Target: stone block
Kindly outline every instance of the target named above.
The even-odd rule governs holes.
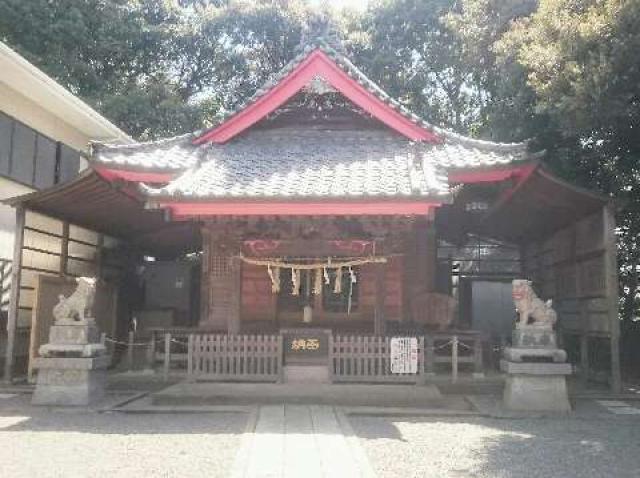
[[[565,375],[537,375],[509,374],[506,379],[503,395],[503,403],[505,408],[512,411],[535,412],[571,412],[571,407],[568,398]]]
[[[64,369],[70,369],[83,370],[107,368],[110,363],[111,356],[106,355],[102,355],[104,356],[83,358],[77,357],[39,357],[34,359],[34,368],[39,369],[53,369],[57,368]]]
[[[54,344],[50,343],[42,345],[39,349],[39,354],[44,357],[59,356],[70,356],[71,358],[80,357],[94,357],[100,355],[104,355],[106,352],[106,347],[102,344],[98,343],[84,344]]]
[[[105,394],[106,369],[73,369],[43,368],[38,371],[37,385],[32,398],[32,404],[37,405],[80,406],[86,406],[103,398]]]
[[[97,327],[91,324],[81,324],[78,322],[69,322],[71,323],[62,325],[58,323],[55,324],[50,327],[49,336],[49,344],[63,345],[66,344],[72,345],[96,343],[100,343],[100,333]]]
[[[572,372],[572,368],[571,364],[567,363],[523,362],[513,362],[503,359],[500,362],[500,367],[501,371],[511,374],[532,375],[561,375],[559,376],[570,375]]]
[[[514,330],[512,336],[512,343],[514,348],[520,347],[527,348],[544,348],[557,349],[557,342],[556,335],[552,328],[547,326],[529,326],[520,328]]]
[[[548,359],[548,361],[559,363],[566,362],[567,354],[565,350],[554,348],[536,348],[514,347],[506,347],[504,351],[504,356],[506,360],[516,362],[526,362],[530,360]]]
[[[284,376],[284,383],[330,383],[329,376],[329,371],[327,365],[288,365],[283,368]]]

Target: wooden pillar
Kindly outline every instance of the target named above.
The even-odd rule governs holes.
[[[237,257],[240,251],[240,244],[237,238],[225,229],[221,231],[215,229],[222,226],[215,224],[206,224],[203,229],[203,252],[201,294],[201,314],[199,324],[201,328],[219,331],[225,331],[230,334],[235,334],[239,332],[240,326],[242,263]]]
[[[240,331],[241,300],[242,282],[242,263],[240,259],[232,257],[230,258],[231,264],[231,296],[227,327],[227,331],[229,335],[237,335]]]
[[[620,358],[620,337],[619,302],[617,252],[617,243],[615,233],[615,220],[613,204],[608,204],[603,209],[604,245],[604,269],[605,287],[607,300],[610,325],[611,372],[611,382],[610,384],[612,392],[619,393],[622,387],[621,381]]]
[[[164,336],[164,350],[163,373],[163,379],[165,382],[169,380],[169,375],[171,359],[171,333],[166,333]]]
[[[103,274],[103,258],[104,238],[104,234],[98,234],[98,238],[96,252],[96,272],[95,274],[98,279],[101,279]]]
[[[435,375],[435,348],[434,337],[428,334],[425,338],[424,360],[425,364],[425,377],[431,377]]]
[[[26,212],[23,206],[16,207],[16,224],[14,242],[13,261],[12,265],[10,302],[7,326],[7,343],[4,367],[4,383],[11,383],[13,376],[14,355],[16,332],[19,310],[20,293],[22,265],[22,250],[24,242],[24,231]]]
[[[587,382],[589,378],[589,370],[590,366],[589,359],[589,337],[587,332],[583,330],[579,337],[580,363],[580,378],[583,382]]]
[[[67,274],[68,266],[68,260],[69,230],[69,223],[65,221],[62,224],[62,239],[60,261],[59,275],[64,276]]]
[[[435,292],[436,288],[437,253],[437,239],[435,225],[434,221],[430,221],[427,226],[426,231],[426,257],[422,263],[425,268],[425,290],[429,292]]]
[[[385,275],[387,264],[382,263],[378,264],[375,264],[376,284],[376,296],[374,314],[374,335],[384,335],[385,331],[385,298],[386,294],[385,279]]]
[[[210,278],[210,252],[209,248],[210,244],[210,236],[208,228],[204,226],[201,229],[202,252],[200,272],[200,304],[198,321],[200,326],[207,323],[209,310]]]
[[[571,250],[575,279],[574,283],[575,291],[574,297],[576,302],[577,312],[579,320],[580,333],[579,338],[580,380],[585,383],[589,381],[590,372],[589,351],[588,353],[589,343],[589,320],[582,295],[581,270],[579,259],[577,255],[578,237],[579,231],[576,223],[574,223],[572,229],[572,239]]]

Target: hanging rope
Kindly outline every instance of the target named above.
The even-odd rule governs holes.
[[[252,265],[277,267],[302,270],[312,270],[322,268],[338,269],[338,268],[362,265],[370,263],[387,263],[388,257],[364,257],[352,258],[342,261],[337,261],[329,259],[322,262],[315,262],[311,263],[305,262],[289,262],[281,259],[275,258],[256,259],[246,257],[240,254],[239,258],[244,262]]]
[[[336,273],[333,292],[336,294],[340,294],[342,290],[342,267],[338,267],[340,268],[337,268]]]
[[[347,309],[347,314],[350,315],[352,307],[353,285],[357,282],[357,278],[355,273],[352,267],[349,267],[348,270],[350,278],[349,291]]]
[[[269,264],[267,267],[268,274],[271,280],[272,284],[272,293],[276,293],[280,292],[280,267],[271,267]]]
[[[316,269],[315,272],[314,284],[313,289],[313,293],[316,295],[320,295],[322,294],[323,286],[323,270],[327,271],[324,268],[322,269]]]
[[[300,269],[295,268],[291,268],[292,293],[292,295],[297,296],[298,296],[300,292],[301,280],[301,273]]]
[[[258,266],[266,266],[268,275],[272,284],[272,293],[280,293],[280,273],[282,268],[291,269],[292,295],[299,296],[301,288],[301,270],[315,270],[315,274],[313,278],[313,288],[311,288],[311,276],[307,274],[306,292],[308,296],[312,292],[317,295],[322,294],[324,281],[324,285],[330,285],[330,277],[328,269],[336,270],[333,292],[339,295],[342,291],[343,269],[348,268],[350,286],[348,298],[348,310],[350,314],[353,289],[353,285],[357,280],[353,267],[371,263],[387,263],[388,257],[375,257],[377,256],[349,258],[341,261],[334,261],[330,256],[323,262],[291,262],[276,258],[267,258],[263,259],[247,258],[240,254],[239,258],[245,263]]]

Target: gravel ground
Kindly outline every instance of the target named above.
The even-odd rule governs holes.
[[[244,414],[132,414],[67,411],[49,411],[26,406],[7,408],[0,402],[0,476],[9,478],[36,477],[40,478],[53,477],[190,477],[194,476],[221,477],[231,468],[248,417]]]
[[[530,478],[543,477],[581,478],[610,477],[640,477],[640,421],[637,417],[575,418],[503,420],[476,417],[470,418],[396,418],[351,416],[350,420],[379,478],[392,477],[482,477],[501,478],[524,477]]]

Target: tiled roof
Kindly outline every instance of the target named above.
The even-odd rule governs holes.
[[[101,165],[118,169],[139,170],[151,170],[173,172],[185,170],[195,165],[205,147],[198,147],[193,145],[193,140],[199,133],[191,133],[153,142],[122,145],[110,145],[98,143],[92,143],[92,162]]]
[[[434,147],[424,146],[429,151],[428,156],[433,163],[447,170],[483,168],[487,168],[505,165],[528,159],[528,154],[526,150],[516,148],[496,151],[479,145],[475,145],[452,142],[445,142],[444,144],[433,146]]]
[[[148,195],[190,198],[215,197],[353,197],[366,196],[387,197],[410,196],[446,198],[449,193],[446,171],[431,160],[429,152],[420,145],[391,132],[379,131],[336,131],[304,129],[288,131],[279,133],[272,130],[253,131],[222,145],[211,145],[202,163],[188,170],[165,187],[157,189],[145,188]]]
[[[205,132],[198,132],[154,142],[120,146],[94,145],[93,162],[112,168],[161,172],[182,173],[165,187],[157,189],[143,187],[150,196],[163,196],[200,198],[209,197],[252,197],[401,196],[444,197],[449,194],[446,172],[450,170],[494,167],[528,159],[526,143],[500,143],[471,139],[437,127],[414,115],[370,80],[341,53],[321,38],[309,45],[249,99],[221,120],[224,121],[266,94],[316,49],[320,49],[352,78],[395,110],[416,124],[432,131],[443,139],[442,144],[416,143],[389,130],[322,130],[316,125],[304,128],[251,129],[223,144],[205,143],[201,147],[192,143]]]
[[[527,146],[526,142],[516,143],[501,143],[470,138],[445,129],[432,124],[412,112],[398,101],[389,95],[370,79],[341,52],[331,46],[330,42],[320,36],[307,44],[288,64],[275,74],[260,88],[250,97],[220,118],[219,122],[207,131],[211,131],[221,124],[249,106],[265,95],[276,86],[308,57],[315,50],[320,49],[331,58],[340,68],[368,91],[392,108],[414,123],[442,137],[445,142],[464,145],[469,147],[500,152],[513,152],[518,153],[526,151]],[[203,130],[202,135],[207,133]]]

